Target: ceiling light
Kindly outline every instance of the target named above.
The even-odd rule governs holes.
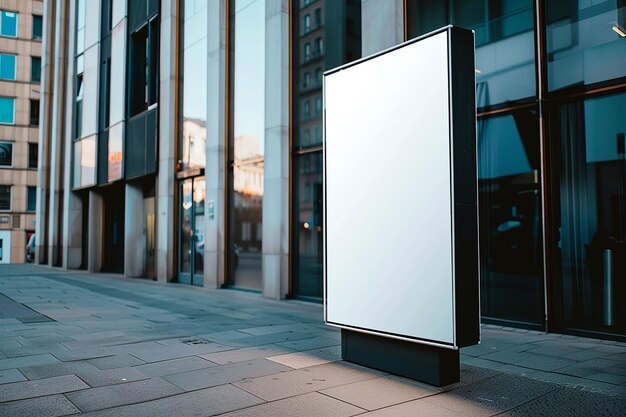
[[[619,36],[624,37],[626,37],[626,30],[625,30],[617,23],[613,23],[612,26],[612,30],[616,32]]]

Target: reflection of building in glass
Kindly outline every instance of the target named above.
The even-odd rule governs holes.
[[[0,123],[6,135],[0,139],[0,234],[12,230],[11,257],[21,251],[33,217],[18,202],[41,196],[37,225],[39,263],[148,276],[217,288],[231,285],[262,290],[265,297],[306,297],[321,300],[323,284],[322,247],[325,230],[322,166],[324,98],[322,88],[324,71],[452,23],[475,31],[481,267],[481,307],[484,320],[541,329],[586,332],[611,337],[626,335],[625,268],[626,203],[624,153],[620,135],[625,133],[626,38],[618,31],[626,26],[626,6],[621,2],[445,0],[367,1],[355,0],[292,0],[287,8],[275,8],[276,1],[178,1],[179,10],[161,10],[153,0],[99,1],[98,13],[85,13],[86,0],[58,0],[59,7],[47,9],[50,34],[62,32],[43,56],[42,131],[39,155],[51,155],[38,174],[39,191],[33,190],[37,129],[17,126],[30,109],[34,120],[37,97],[26,74],[12,112],[13,93],[0,98]],[[0,53],[0,85],[10,85],[12,55],[17,55],[17,68],[27,68],[30,56]],[[53,95],[52,79],[66,76],[65,92]],[[21,27],[30,20],[19,11],[19,42],[29,42]],[[386,146],[385,136],[361,146]],[[375,222],[377,191],[372,186],[372,214]],[[62,58],[69,64],[64,68],[53,67]],[[36,58],[38,43],[33,41],[31,55]],[[57,21],[69,22],[64,28],[54,27]],[[25,128],[29,135],[11,133]]]
[[[206,152],[205,148],[206,144],[206,130],[205,121],[194,119],[185,119],[183,122],[183,132],[182,149],[180,150],[182,157],[181,163],[187,167],[202,167],[206,162]]]

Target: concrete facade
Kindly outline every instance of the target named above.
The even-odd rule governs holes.
[[[0,124],[0,145],[2,153],[7,152],[0,163],[0,186],[10,187],[10,207],[0,209],[0,229],[4,256],[0,255],[0,263],[24,263],[26,258],[25,247],[29,237],[35,230],[35,213],[33,202],[29,205],[28,189],[35,190],[37,182],[37,155],[29,155],[38,141],[38,122],[31,119],[31,100],[41,100],[42,95],[40,82],[31,80],[31,68],[33,64],[33,58],[42,58],[42,39],[33,39],[33,16],[42,16],[44,12],[44,1],[27,1],[1,0],[0,10],[17,15],[17,32],[15,36],[0,34],[0,54],[15,60],[12,79],[0,78],[0,97],[13,98],[13,122]],[[31,199],[37,195],[31,190]]]

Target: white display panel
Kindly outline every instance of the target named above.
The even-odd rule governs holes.
[[[325,232],[326,244],[325,271],[325,320],[331,324],[455,347],[455,319],[451,177],[450,108],[448,30],[325,75]]]

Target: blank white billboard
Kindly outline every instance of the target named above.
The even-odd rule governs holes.
[[[450,31],[446,30],[360,62],[326,73],[324,79],[325,111],[325,311],[327,324],[456,348],[456,326],[453,171],[450,58]]]

